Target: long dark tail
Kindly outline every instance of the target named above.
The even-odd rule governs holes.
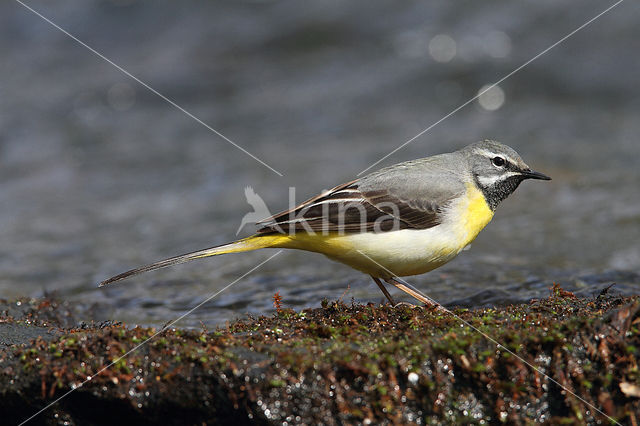
[[[101,282],[98,287],[105,286],[124,279],[146,272],[191,261],[202,258],[224,254],[250,251],[269,247],[273,247],[282,242],[283,238],[287,239],[281,235],[255,235],[250,237],[229,243],[170,258],[124,272]]]

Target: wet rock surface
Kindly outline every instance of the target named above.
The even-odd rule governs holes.
[[[254,423],[420,423],[437,424],[455,422],[478,424],[502,422],[522,424],[538,421],[557,423],[609,423],[604,414],[623,424],[637,424],[640,407],[640,374],[636,365],[640,340],[640,298],[614,295],[609,289],[594,297],[580,298],[556,286],[548,298],[494,309],[457,309],[449,313],[432,309],[404,306],[348,304],[341,301],[323,302],[322,308],[297,311],[280,307],[274,316],[249,317],[215,330],[190,330],[131,327],[118,323],[81,323],[67,304],[52,299],[25,299],[0,303],[0,416],[5,424],[22,422],[57,399],[64,397],[32,419],[35,424],[107,424],[115,422],[179,424]]]

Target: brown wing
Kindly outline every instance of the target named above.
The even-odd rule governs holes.
[[[421,200],[407,200],[393,194],[386,190],[377,190],[360,191],[359,181],[355,180],[341,185],[308,200],[292,209],[282,212],[260,222],[262,226],[257,233],[284,233],[307,232],[323,233],[332,232],[347,233],[370,232],[385,232],[402,229],[425,229],[438,225],[441,221],[443,203]]]

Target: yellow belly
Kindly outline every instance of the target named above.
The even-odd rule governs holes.
[[[462,237],[463,241],[462,249],[472,242],[483,228],[492,220],[494,213],[490,208],[485,199],[481,191],[471,184],[467,184],[466,202],[460,207],[460,215],[462,219],[462,226],[464,230]]]
[[[463,249],[472,242],[493,217],[493,212],[487,204],[482,193],[473,186],[469,184],[466,195],[452,205],[444,215],[442,223],[429,229],[417,230],[406,229],[381,233],[330,234],[328,235],[299,233],[294,235],[278,237],[278,243],[272,246],[299,249],[321,253],[332,259],[348,265],[367,274],[379,277],[404,276],[421,274],[432,270],[450,261]]]

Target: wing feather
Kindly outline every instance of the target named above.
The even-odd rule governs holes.
[[[385,232],[401,229],[427,229],[441,224],[443,208],[449,200],[440,200],[408,199],[399,196],[387,189],[374,189],[362,190],[358,179],[341,185],[308,200],[293,208],[277,214],[260,222],[262,226],[258,231],[259,233],[332,232],[347,233],[370,232]]]

